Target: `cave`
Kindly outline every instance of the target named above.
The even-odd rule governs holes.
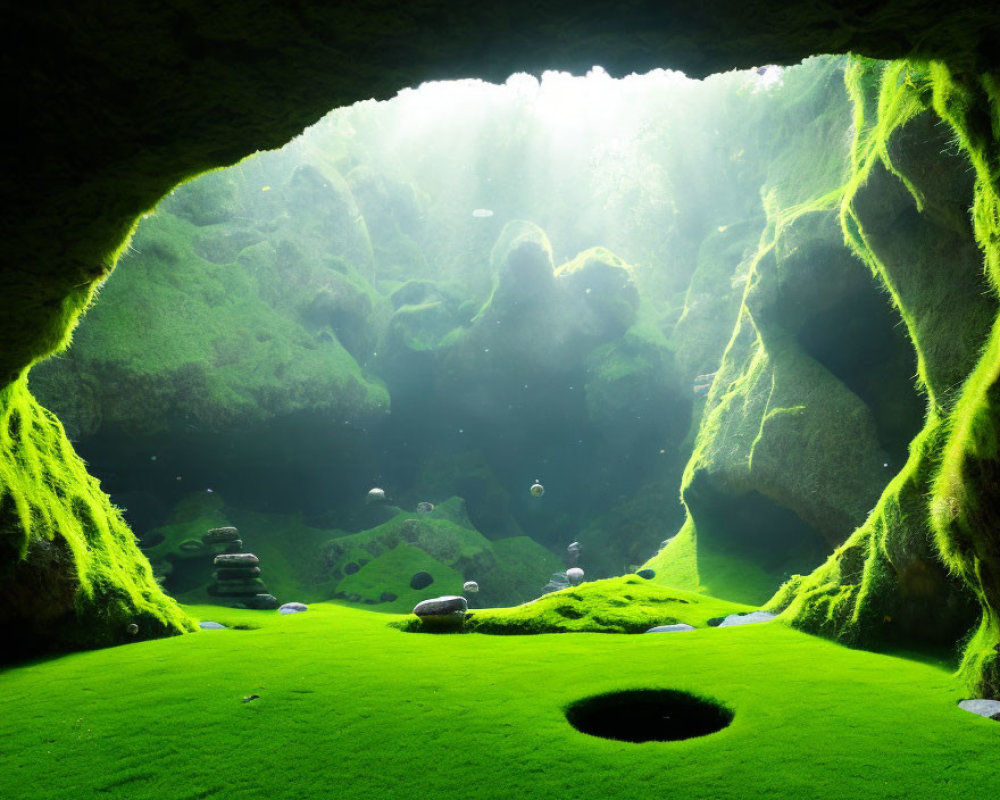
[[[501,762],[510,768],[477,790],[486,797],[625,796],[805,797],[826,794],[929,796],[946,770],[953,797],[984,796],[996,785],[987,759],[997,728],[955,707],[955,699],[1000,697],[1000,558],[995,523],[998,432],[996,298],[1000,282],[997,82],[1000,23],[991,9],[969,2],[942,9],[912,0],[813,7],[797,3],[529,5],[306,3],[15,8],[8,15],[9,124],[2,191],[5,227],[0,317],[0,632],[9,643],[0,675],[0,726],[13,768],[0,771],[0,795],[28,799],[66,795],[300,797],[305,790],[350,797],[457,796]],[[414,459],[385,421],[372,339],[354,332],[376,307],[341,303],[353,280],[342,254],[328,254],[331,294],[295,311],[302,352],[266,374],[279,386],[337,341],[356,363],[374,421],[312,441],[317,460],[325,447],[397,453],[396,471],[300,470],[222,487],[240,507],[215,499],[217,473],[276,466],[272,455],[315,419],[286,420],[230,453],[222,440],[191,498],[146,481],[161,455],[119,431],[89,442],[72,425],[98,422],[96,395],[115,396],[112,372],[38,400],[33,387],[68,361],[118,282],[141,304],[152,274],[180,285],[189,252],[214,269],[254,244],[240,236],[195,237],[184,250],[148,233],[161,209],[199,229],[228,224],[229,166],[254,176],[254,152],[279,149],[329,112],[431,82],[475,77],[501,86],[513,74],[564,70],[580,77],[598,64],[610,80],[670,67],[696,79],[733,70],[806,76],[779,109],[758,149],[720,148],[711,136],[687,136],[673,179],[684,198],[704,204],[677,214],[692,239],[671,249],[668,233],[649,249],[691,272],[656,280],[655,324],[643,334],[629,319],[629,291],[598,291],[615,302],[597,309],[583,282],[635,267],[587,232],[547,231],[533,223],[479,241],[467,263],[498,253],[498,270],[542,264],[577,303],[569,322],[588,321],[605,333],[584,368],[600,377],[589,406],[575,397],[526,422],[517,447],[551,446],[556,478],[530,467],[459,447],[465,425],[424,430],[437,458],[433,475]],[[578,735],[559,713],[579,697],[607,696],[663,681],[696,695],[724,697],[736,723],[723,736],[630,748]],[[163,581],[172,548],[201,549],[206,529],[235,524],[261,553],[262,578],[280,594],[313,591],[307,611],[292,614],[170,597]],[[442,590],[491,569],[499,580],[472,594],[467,627],[511,636],[408,637],[383,611],[403,611],[419,597],[389,590],[383,576],[426,572]],[[704,565],[738,528],[751,531],[780,585],[770,597],[727,598]],[[413,233],[420,196],[359,172],[355,206],[336,219],[370,220],[375,237]],[[178,371],[175,397],[190,396],[256,346],[282,347],[268,332],[218,330],[202,368]],[[500,308],[408,287],[385,307],[395,314],[433,305],[422,333],[437,337],[457,317],[505,322]],[[809,273],[814,243],[837,250],[872,281],[856,293]],[[750,605],[770,610],[777,621],[692,634],[617,635],[680,622],[695,628]],[[584,415],[608,423],[585,459],[545,437]],[[165,414],[157,451],[200,454],[213,437]],[[304,249],[280,248],[249,267],[287,275],[312,256]],[[326,502],[273,504],[271,489],[314,499],[330,484],[351,511],[332,515]],[[191,280],[219,308],[232,298],[206,265]],[[791,310],[781,299],[810,283],[830,304]],[[589,580],[568,586],[569,541],[581,546]],[[294,722],[304,755],[289,761],[273,739]],[[119,386],[120,412],[148,401],[147,383]],[[418,742],[445,744],[453,755],[430,772]],[[321,172],[288,167],[303,192],[325,190]],[[795,572],[778,561],[806,539],[815,553]],[[663,376],[662,392],[644,393],[629,383],[637,370]],[[543,566],[555,595],[512,607],[512,598],[533,595]],[[437,488],[442,475],[464,477],[472,503]],[[402,285],[405,270],[384,242],[372,250]],[[475,291],[514,301],[518,292],[481,277]],[[499,342],[523,352],[535,341],[524,328]],[[921,648],[921,628],[950,651],[945,659]],[[382,504],[359,497],[391,476]],[[391,195],[395,226],[372,210]],[[737,103],[724,106],[746,131],[754,128]],[[817,56],[836,68],[794,72]],[[636,420],[617,437],[612,411]],[[100,455],[136,446],[129,462]],[[315,216],[312,231],[329,229],[333,217]],[[255,209],[276,196],[258,186]],[[564,372],[550,394],[578,376]],[[642,191],[622,186],[626,205]]]

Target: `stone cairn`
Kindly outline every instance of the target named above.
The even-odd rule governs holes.
[[[268,590],[260,575],[259,559],[253,553],[243,552],[243,543],[237,528],[228,526],[209,530],[202,538],[203,543],[214,555],[214,566],[213,579],[208,588],[208,593],[231,606],[255,609],[277,609],[280,603]]]

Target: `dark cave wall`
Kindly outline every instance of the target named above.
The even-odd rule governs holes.
[[[179,181],[214,167],[234,162],[256,150],[278,147],[332,107],[371,97],[383,98],[424,80],[476,76],[500,81],[514,71],[559,68],[582,71],[599,62],[613,74],[665,66],[683,69],[694,75],[768,63],[792,63],[814,53],[857,51],[879,59],[914,55],[947,59],[964,71],[985,71],[1000,39],[1000,20],[971,3],[951,5],[947,15],[922,2],[827,4],[728,2],[705,5],[645,0],[587,5],[586,10],[567,0],[468,5],[440,2],[327,4],[303,2],[292,5],[262,2],[204,7],[194,3],[115,4],[89,3],[56,12],[20,6],[9,13],[3,59],[16,89],[8,104],[9,118],[28,123],[7,129],[12,136],[4,161],[5,256],[10,264],[0,305],[0,333],[7,345],[0,357],[0,380],[10,382],[31,362],[62,345],[76,315],[88,302],[92,284],[106,274],[136,218]]]
[[[940,59],[931,87],[935,104],[970,154],[977,174],[976,239],[987,252],[991,281],[998,275],[996,85],[989,73],[998,68],[1000,18],[975,3],[954,3],[946,9],[920,2],[828,4],[733,2],[709,4],[634,2],[581,6],[560,2],[461,5],[448,3],[236,4],[207,8],[191,3],[132,6],[90,3],[56,11],[23,5],[7,13],[3,61],[12,88],[7,105],[10,138],[3,162],[4,253],[0,273],[0,410],[9,415],[16,401],[28,416],[42,418],[45,414],[19,386],[26,368],[65,344],[76,319],[112,267],[138,216],[180,181],[213,167],[234,162],[257,149],[279,146],[331,107],[369,96],[383,97],[422,80],[476,75],[500,80],[516,69],[585,68],[599,62],[613,73],[670,65],[698,74],[740,66],[793,62],[813,53],[854,50],[879,59],[912,56]],[[996,470],[996,335],[953,406],[943,406],[942,428],[922,441],[944,437],[924,464],[917,490],[935,475],[934,546],[977,593],[985,615],[967,665],[970,682],[988,692],[1000,692],[996,655],[1000,556],[992,526]],[[69,506],[26,454],[25,442],[11,434],[0,457],[0,540],[21,559],[38,543],[66,535],[27,502],[36,493],[56,510]],[[83,524],[81,543],[103,542],[108,556],[141,573],[144,562],[124,535],[102,536],[101,525]],[[126,610],[151,602],[170,631],[186,625],[155,587],[117,593]],[[41,426],[36,444],[64,465],[75,459],[61,428]],[[92,620],[107,610],[84,589],[73,589],[79,619]],[[80,551],[59,563],[66,574],[79,574]],[[14,575],[7,558],[6,590],[31,585]],[[106,585],[113,591],[128,583],[112,570]],[[66,647],[103,643],[99,635],[66,643]],[[106,499],[97,499],[101,517],[112,513]],[[846,581],[824,583],[835,594]],[[868,582],[868,597],[883,590]],[[70,487],[86,479],[73,474]]]

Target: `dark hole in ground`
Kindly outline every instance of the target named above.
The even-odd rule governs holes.
[[[720,705],[680,691],[668,690],[633,690],[597,696],[578,701],[567,709],[566,716],[571,725],[577,730],[590,735],[627,742],[674,741],[707,735],[718,731],[729,725],[734,717],[732,711]]]

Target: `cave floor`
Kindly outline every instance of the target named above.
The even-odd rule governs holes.
[[[1000,796],[1000,772],[996,769],[1000,724],[960,710],[961,689],[951,674],[936,665],[851,650],[773,623],[681,633],[626,635],[584,633],[517,636],[409,634],[386,626],[393,616],[328,604],[315,604],[298,616],[191,606],[194,616],[255,629],[213,631],[55,658],[0,673],[0,796],[6,800],[102,797],[167,800],[203,798],[290,800],[546,798],[968,798]],[[570,702],[599,693],[638,688],[678,689],[721,701],[736,713],[732,724],[717,734],[675,742],[624,743],[580,734],[567,723],[563,711]]]

